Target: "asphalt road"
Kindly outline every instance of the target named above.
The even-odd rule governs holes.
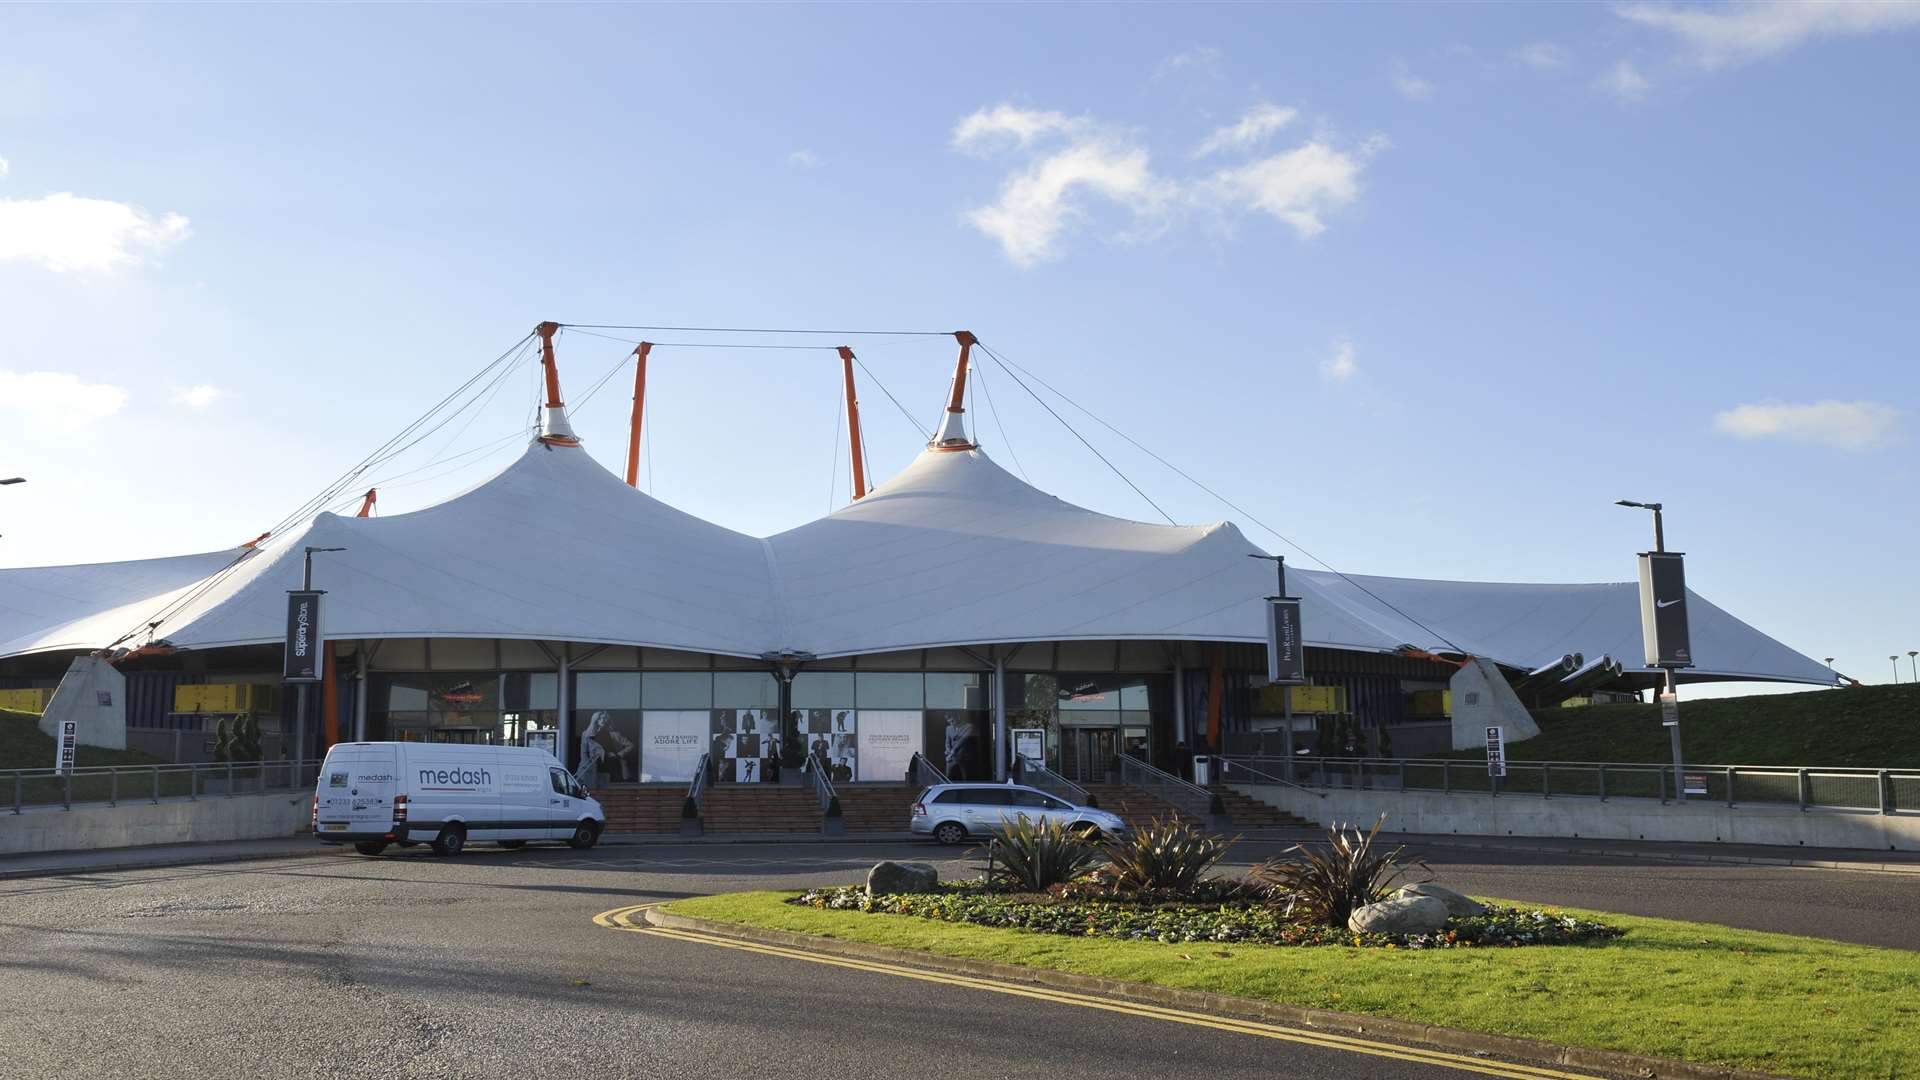
[[[952,853],[915,845],[720,845],[499,852],[477,847],[459,860],[436,860],[421,849],[376,859],[340,856],[0,882],[0,1077],[861,1077],[865,1078],[1178,1076],[1343,1078],[1467,1076],[1450,1069],[752,953],[594,926],[593,915],[623,905],[731,890],[849,881],[879,857],[941,858]],[[1778,868],[1639,866],[1624,861],[1431,851],[1438,878],[1467,891],[1867,938],[1882,921],[1911,948],[1920,911],[1912,878]]]

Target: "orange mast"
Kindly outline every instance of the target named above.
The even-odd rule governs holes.
[[[630,487],[637,487],[637,473],[641,444],[647,360],[653,343],[643,341],[635,348],[636,370],[630,429],[629,447],[625,479]]]
[[[978,342],[971,332],[962,330],[954,333],[960,349],[949,402],[945,416],[931,444],[934,449],[945,451],[960,451],[977,449],[977,444],[967,437],[962,419],[964,412],[964,396],[971,348]]]
[[[561,398],[552,342],[553,335],[559,328],[559,324],[546,320],[538,325],[535,332],[540,338],[547,396],[538,441],[551,446],[579,446],[579,441],[568,423]]]
[[[357,518],[368,518],[377,501],[377,488],[370,488],[365,494],[363,501],[356,515]]]
[[[842,346],[837,349],[842,360],[850,437],[853,485],[853,497],[855,501],[863,497],[867,490],[864,471],[862,432],[860,423],[853,371],[854,354],[849,347]]]

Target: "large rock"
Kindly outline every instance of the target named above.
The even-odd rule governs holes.
[[[1487,913],[1487,907],[1464,895],[1433,883],[1428,882],[1408,885],[1398,889],[1394,895],[1395,899],[1423,896],[1435,898],[1445,903],[1451,917],[1477,916]]]
[[[884,861],[873,865],[867,877],[866,886],[870,895],[921,893],[934,891],[938,884],[938,872],[932,865],[924,863],[899,863],[891,861]]]
[[[1357,934],[1420,934],[1441,930],[1449,918],[1446,902],[1434,897],[1415,896],[1403,898],[1393,898],[1355,909],[1348,922],[1348,929]]]

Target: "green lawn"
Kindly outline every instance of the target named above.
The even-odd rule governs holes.
[[[1920,684],[1866,686],[1792,694],[1689,700],[1686,686],[1679,688],[1686,759],[1716,764],[1920,768]],[[1540,736],[1507,746],[1510,760],[1670,762],[1669,741],[1655,705],[1625,704],[1536,710],[1533,715],[1541,728]],[[1449,755],[1484,761],[1484,750]]]
[[[0,771],[17,769],[48,770],[55,766],[55,740],[38,729],[38,716],[0,709]],[[145,766],[169,764],[161,759],[135,750],[117,750],[84,745],[76,747],[76,768],[115,766]],[[21,782],[22,801],[29,803],[56,803],[64,798],[64,784],[59,780],[42,777]],[[73,800],[83,802],[106,801],[112,793],[110,779],[100,776],[76,776],[73,785]],[[151,777],[125,774],[120,781],[119,794],[122,799],[151,796],[153,790]],[[185,774],[161,774],[160,793],[163,797],[187,794],[190,781]],[[14,779],[0,776],[0,804],[10,807],[14,797]],[[235,778],[252,777],[248,771],[237,770]]]
[[[758,892],[675,901],[664,910],[690,916],[961,957],[1093,975],[1796,1076],[1880,1080],[1920,1077],[1920,954],[1682,922],[1583,912],[1629,930],[1623,939],[1601,945],[1409,952],[1328,947],[1216,946],[1094,940],[937,922],[910,917],[815,910],[781,903],[790,893]]]

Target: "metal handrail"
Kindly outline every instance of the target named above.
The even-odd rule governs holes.
[[[907,775],[909,785],[921,789],[939,784],[951,783],[950,779],[921,752],[916,751],[910,759]]]
[[[1020,783],[1058,795],[1079,806],[1094,805],[1092,797],[1084,788],[1047,767],[1024,758],[1018,758],[1016,777]]]
[[[1211,814],[1214,803],[1214,793],[1191,782],[1159,769],[1137,758],[1121,754],[1120,759],[1122,782],[1129,786],[1144,789],[1181,811],[1196,817],[1205,818]]]
[[[1398,758],[1313,756],[1300,758],[1285,765],[1303,788],[1356,788],[1415,790],[1548,798],[1648,798],[1666,802],[1675,799],[1671,764],[1649,762],[1507,761],[1505,778],[1489,778],[1483,762],[1468,758]],[[1683,776],[1703,778],[1708,792],[1686,794],[1686,801],[1757,805],[1794,806],[1803,811],[1834,810],[1876,811],[1883,814],[1920,812],[1920,797],[1902,791],[1920,783],[1920,770],[1834,766],[1691,764],[1682,766]],[[1831,798],[1816,790],[1816,781],[1872,782],[1873,797]],[[1256,757],[1232,762],[1237,769],[1268,758]]]
[[[817,760],[810,755],[803,767],[803,774],[818,797],[822,810],[827,810],[838,795],[826,770],[817,764]]]
[[[76,804],[118,806],[129,796],[152,805],[171,798],[194,800],[211,793],[209,781],[221,777],[225,782],[218,794],[225,796],[298,790],[312,787],[320,761],[306,758],[228,762],[158,763],[147,765],[83,766],[64,771],[54,768],[0,770],[0,799],[11,798],[11,814],[20,815],[26,806],[71,808]],[[28,798],[29,785],[48,794],[45,798]],[[123,783],[123,777],[139,781]]]
[[[694,805],[696,818],[704,814],[703,800],[708,784],[709,770],[711,757],[710,753],[703,753],[697,764],[693,777],[688,786],[685,799]]]
[[[1231,769],[1251,774],[1258,779],[1255,782],[1269,783],[1283,785],[1323,799],[1329,796],[1324,792],[1317,791],[1288,779],[1276,776],[1247,764],[1241,760],[1231,759],[1223,756],[1216,759],[1220,766],[1220,780],[1224,783],[1236,782],[1234,777],[1229,775]]]

